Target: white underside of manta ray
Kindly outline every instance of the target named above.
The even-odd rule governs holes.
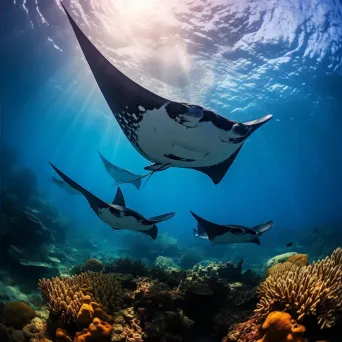
[[[245,123],[240,123],[227,119],[212,111],[197,105],[177,102],[166,99],[142,87],[127,77],[109,62],[91,42],[80,29],[64,7],[81,48],[102,93],[126,137],[140,154],[154,163],[144,169],[152,171],[162,171],[170,167],[187,168],[199,171],[209,176],[216,185],[220,182],[234,161],[246,139],[257,129],[272,118],[272,114],[259,119]]]

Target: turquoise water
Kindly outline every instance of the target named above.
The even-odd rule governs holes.
[[[295,241],[294,251],[310,251],[320,257],[321,249],[312,250],[313,241],[324,244],[324,235],[328,229],[333,237],[326,243],[331,250],[339,244],[342,207],[342,136],[340,131],[342,126],[342,5],[337,1],[180,1],[172,5],[167,2],[150,0],[143,3],[132,1],[95,2],[85,5],[76,1],[65,2],[74,18],[112,63],[135,81],[162,96],[205,106],[231,119],[242,122],[272,114],[274,118],[250,137],[221,183],[215,186],[206,175],[192,170],[170,169],[153,175],[147,184],[139,191],[129,184],[121,185],[128,206],[148,217],[172,211],[176,212],[175,217],[159,225],[160,234],[167,233],[185,247],[196,246],[204,252],[215,247],[222,258],[237,260],[244,257],[250,265],[261,263],[264,258],[287,251],[286,243]],[[18,150],[22,157],[22,162],[34,172],[44,197],[56,206],[60,212],[74,222],[69,234],[93,238],[100,245],[112,246],[113,256],[117,245],[124,245],[125,233],[113,231],[97,218],[83,197],[69,195],[50,182],[54,172],[47,162],[50,161],[84,187],[107,202],[111,202],[116,190],[98,155],[98,150],[115,164],[139,174],[150,162],[137,153],[122,132],[103,97],[85,60],[69,23],[58,2],[35,2],[17,1],[1,4],[4,20],[1,35],[1,127],[2,141]],[[275,227],[261,238],[261,246],[250,244],[211,247],[208,242],[195,239],[192,230],[196,224],[189,210],[217,223],[252,226],[274,219]]]

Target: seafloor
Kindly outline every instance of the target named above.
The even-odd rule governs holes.
[[[138,341],[156,342],[197,341],[281,342],[342,341],[342,248],[337,248],[338,239],[332,234],[331,242],[328,238],[320,246],[318,255],[313,255],[311,247],[310,259],[306,253],[299,254],[294,252],[274,256],[256,270],[246,269],[244,259],[237,263],[212,261],[197,250],[181,248],[173,239],[166,236],[162,237],[151,247],[150,242],[144,242],[140,239],[131,240],[132,248],[121,252],[114,257],[86,238],[67,237],[73,223],[62,215],[38,190],[36,177],[30,170],[20,165],[16,152],[7,148],[2,150],[2,157],[7,163],[1,172],[0,283],[0,342],[81,341]],[[95,257],[88,259],[90,251],[96,251]]]

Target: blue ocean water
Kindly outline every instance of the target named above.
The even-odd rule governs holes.
[[[334,230],[336,245],[341,237],[342,211],[342,115],[342,6],[340,1],[232,1],[224,0],[200,1],[115,0],[109,1],[63,1],[79,25],[115,66],[135,81],[162,96],[205,106],[231,119],[242,122],[273,113],[273,119],[250,137],[221,183],[215,186],[207,176],[193,170],[171,169],[153,175],[145,187],[138,191],[129,184],[121,185],[127,205],[148,217],[171,211],[177,212],[175,217],[159,225],[160,232],[178,239],[178,243],[186,247],[196,246],[205,252],[208,247],[224,251],[222,258],[238,260],[244,257],[249,264],[259,263],[265,258],[287,251],[286,243],[295,241],[294,251],[309,250],[313,238],[324,241],[324,230]],[[91,192],[108,202],[112,201],[116,190],[111,179],[105,171],[97,152],[101,152],[111,161],[138,174],[150,163],[137,153],[122,132],[97,86],[59,2],[16,0],[1,3],[2,28],[0,32],[1,70],[1,128],[2,142],[14,147],[20,152],[24,164],[34,172],[44,196],[75,223],[72,234],[94,238],[100,246],[105,241],[114,248],[124,243],[125,234],[114,231],[100,222],[83,197],[70,196],[50,182],[54,172],[48,163],[50,161]],[[211,247],[207,241],[200,241],[193,236],[194,221],[189,209],[216,223],[252,226],[274,219],[275,227],[261,238],[261,246],[250,244]],[[318,237],[312,232],[319,227]]]

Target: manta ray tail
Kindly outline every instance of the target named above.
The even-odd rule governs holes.
[[[149,235],[154,241],[157,237],[158,233],[158,229],[156,225],[153,225],[153,227],[151,229],[143,231],[139,231],[139,232]]]
[[[274,224],[274,222],[273,221],[269,221],[263,224],[258,225],[252,228],[255,231],[260,235],[266,232],[272,228]]]
[[[79,192],[83,194],[93,209],[101,207],[105,208],[109,206],[104,202],[92,194],[77,183],[67,176],[53,165],[51,162],[49,162],[52,167],[62,179],[74,189]]]
[[[155,172],[159,171],[166,166],[170,164],[163,164],[161,167],[155,170],[154,170],[147,174],[137,178],[137,179],[129,181],[116,183],[113,186],[124,184],[131,183],[139,181],[144,178],[147,177],[148,177],[144,185],[145,186],[150,178]],[[139,187],[138,190],[140,187],[139,185]]]

